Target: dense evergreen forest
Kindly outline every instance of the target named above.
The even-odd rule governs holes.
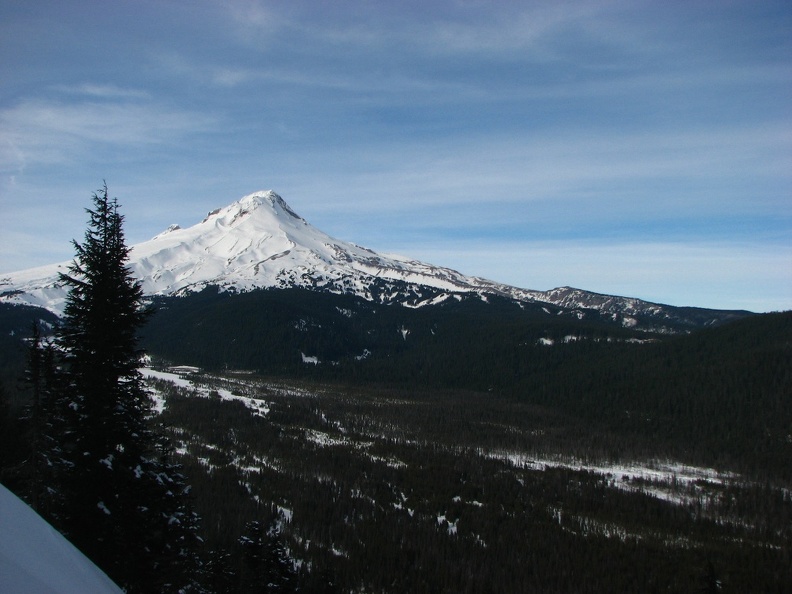
[[[715,327],[677,335],[637,333],[598,315],[496,299],[462,298],[421,309],[379,306],[353,297],[287,290],[231,295],[210,290],[182,298],[155,299],[141,338],[156,369],[193,364],[204,371],[186,376],[148,373],[148,386],[163,408],[150,422],[172,445],[171,459],[182,466],[201,538],[194,588],[214,592],[296,591],[315,592],[608,592],[664,591],[785,592],[792,580],[792,313],[758,315]],[[30,422],[20,411],[27,394],[19,381],[5,380],[4,436],[19,435]],[[3,454],[4,478],[26,453],[24,444],[10,440]],[[13,309],[17,336],[30,326],[31,310]],[[16,345],[17,359],[24,362],[26,349]]]
[[[415,309],[381,306],[353,297],[290,290],[228,295],[209,290],[183,298],[162,300],[143,337],[148,351],[172,362],[193,364],[209,370],[244,369],[271,376],[313,379],[359,385],[389,385],[412,389],[460,389],[498,395],[549,408],[583,425],[595,424],[620,437],[637,453],[644,449],[706,465],[714,464],[792,478],[792,402],[792,312],[756,316],[687,334],[670,335],[636,332],[590,313],[568,312],[540,304],[519,304],[503,299],[456,298],[437,306]]]
[[[58,318],[52,313],[43,309],[30,306],[0,303],[0,384],[4,389],[11,404],[15,406],[22,405],[15,399],[24,397],[23,391],[18,389],[20,381],[23,377],[27,359],[29,342],[32,338],[34,324],[38,325],[44,334],[50,334],[57,323]]]
[[[502,395],[455,390],[342,386],[336,383],[276,382],[238,373],[220,377],[203,374],[178,387],[162,378],[151,385],[167,402],[159,420],[168,427],[191,479],[196,507],[202,517],[209,557],[228,551],[226,585],[231,592],[250,570],[237,544],[252,520],[268,526],[297,566],[293,582],[304,591],[377,592],[564,592],[709,591],[719,582],[725,592],[783,592],[792,581],[792,498],[786,481],[684,466],[661,457],[639,457],[620,437],[552,410]]]

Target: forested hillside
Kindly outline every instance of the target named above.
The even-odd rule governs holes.
[[[145,371],[148,388],[157,405],[151,426],[169,438],[200,520],[193,587],[213,592],[255,592],[265,582],[275,591],[336,592],[601,592],[669,591],[784,592],[792,581],[792,401],[792,313],[758,315],[684,335],[640,333],[601,316],[495,298],[462,297],[419,309],[379,306],[357,298],[297,290],[259,291],[237,295],[209,290],[188,297],[155,299],[142,338],[154,369]],[[24,383],[6,382],[5,436],[26,435],[31,422],[23,413]],[[2,458],[4,476],[14,477],[27,450],[18,440],[8,443]],[[22,318],[40,311],[13,309],[14,328],[24,328]],[[17,336],[8,342],[21,363],[27,355]],[[180,376],[168,368],[188,364],[202,370]]]
[[[278,377],[312,378],[349,384],[390,385],[406,388],[460,389],[498,395],[549,408],[583,425],[602,427],[636,453],[658,450],[702,464],[716,464],[762,473],[792,475],[792,402],[792,312],[760,315],[690,334],[670,336],[637,332],[597,317],[579,319],[541,304],[530,306],[503,299],[466,298],[419,309],[379,306],[358,298],[291,290],[231,295],[209,291],[179,299],[163,299],[143,335],[149,352],[174,363],[186,363],[212,370],[243,369]]]
[[[0,303],[0,386],[4,387],[9,398],[17,404],[14,399],[22,394],[17,390],[26,363],[27,347],[32,336],[34,323],[38,323],[44,332],[51,332],[57,322],[58,317],[45,309],[29,306]]]
[[[792,503],[788,482],[682,464],[643,444],[643,456],[637,456],[621,437],[553,410],[500,395],[466,391],[266,381],[244,374],[183,376],[150,373],[152,386],[165,402],[160,421],[168,428],[191,480],[196,507],[203,518],[208,558],[224,569],[215,585],[230,590],[278,567],[282,592],[297,584],[301,591],[356,592],[568,592],[705,591],[750,592],[782,592],[792,581]],[[247,547],[251,537],[267,554],[250,559]],[[283,555],[292,560],[293,572],[283,572]]]

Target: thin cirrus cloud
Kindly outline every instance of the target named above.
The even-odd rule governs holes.
[[[215,126],[214,119],[204,115],[166,108],[145,102],[130,102],[125,99],[145,96],[141,93],[93,85],[83,85],[80,93],[103,97],[124,98],[124,102],[99,102],[92,99],[76,102],[49,100],[28,100],[0,111],[0,134],[5,139],[0,157],[7,167],[22,167],[32,161],[41,164],[66,163],[71,162],[83,154],[107,145],[115,145],[126,148],[144,145],[173,144],[175,140],[197,132],[203,132]]]
[[[150,93],[144,90],[124,88],[109,84],[82,83],[77,85],[56,85],[53,90],[71,95],[95,97],[105,99],[146,99],[150,98]]]
[[[788,178],[785,157],[790,151],[789,141],[782,127],[750,126],[732,130],[670,131],[666,133],[615,133],[606,138],[598,134],[557,136],[543,134],[535,136],[531,144],[503,137],[479,138],[476,143],[460,146],[453,142],[432,142],[393,146],[383,150],[378,159],[369,159],[370,172],[361,165],[357,172],[352,172],[356,183],[372,194],[371,202],[363,207],[393,210],[417,203],[439,205],[482,200],[486,197],[503,202],[550,199],[565,196],[572,199],[598,192],[605,196],[632,190],[636,195],[651,190],[651,183],[688,181],[688,194],[664,197],[686,210],[707,209],[709,201],[705,195],[690,203],[690,187],[695,181],[703,195],[725,182],[733,183],[734,171],[750,171],[754,180],[765,177],[771,180]],[[757,197],[739,194],[731,199],[734,206],[761,208],[764,201],[780,206],[787,200],[785,195]],[[382,171],[390,161],[400,159],[404,167],[396,171]],[[339,167],[346,156],[339,156],[337,160],[329,159],[327,175]],[[400,200],[391,200],[387,187],[401,193]],[[362,153],[357,160],[363,164],[366,158]],[[649,203],[640,207],[651,208],[657,205]],[[713,192],[712,199],[724,200]],[[378,193],[384,195],[382,200],[375,199]],[[444,187],[454,191],[443,192]]]

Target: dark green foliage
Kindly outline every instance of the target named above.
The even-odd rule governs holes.
[[[253,369],[263,373],[309,374],[412,384],[417,382],[439,386],[489,387],[494,379],[500,386],[514,383],[514,366],[522,353],[531,353],[540,337],[562,341],[567,335],[595,340],[647,337],[596,317],[580,320],[568,311],[540,304],[520,304],[503,298],[489,297],[487,302],[469,295],[452,298],[438,305],[416,309],[379,305],[353,296],[322,293],[296,289],[262,290],[235,295],[209,288],[199,293],[177,298],[156,298],[152,305],[155,312],[142,337],[149,351],[179,362],[187,361],[211,369]],[[304,366],[301,355],[318,357],[324,366]]]
[[[0,482],[33,504],[34,477],[41,469],[42,457],[34,455],[33,442],[39,439],[34,432],[34,425],[44,426],[49,422],[46,412],[40,413],[37,408],[47,406],[48,389],[42,383],[54,384],[52,359],[54,355],[51,347],[44,344],[57,320],[55,315],[41,308],[0,303],[0,407]],[[37,375],[39,395],[33,396],[33,374]],[[38,364],[38,371],[33,372],[30,365],[34,356]]]
[[[57,317],[52,313],[41,308],[0,302],[0,383],[6,386],[9,406],[13,414],[19,413],[20,409],[28,404],[29,396],[20,386],[23,371],[26,367],[29,350],[28,340],[31,336],[31,324],[36,323],[41,332],[42,336],[50,336],[52,327],[57,323]]]
[[[231,553],[223,549],[209,551],[205,556],[205,563],[202,569],[202,584],[208,591],[214,594],[232,594],[240,591],[239,589],[238,578],[234,569],[235,563]]]
[[[57,366],[58,354],[50,341],[42,336],[39,322],[35,321],[31,325],[25,373],[17,384],[18,396],[25,396],[24,404],[9,408],[6,413],[1,474],[3,483],[14,491],[41,515],[53,521],[63,517],[61,492],[50,488],[63,478],[69,464],[64,458],[62,445],[68,436],[64,415],[66,404],[62,399],[63,394],[60,388],[64,378]]]
[[[34,322],[32,326],[32,335],[27,364],[26,382],[31,394],[31,401],[24,419],[27,423],[27,443],[29,450],[25,463],[20,467],[19,478],[27,484],[23,490],[34,510],[46,517],[63,518],[63,500],[59,492],[54,492],[50,487],[61,479],[68,470],[68,463],[64,458],[63,445],[69,437],[65,411],[68,405],[60,388],[65,379],[57,366],[58,355],[52,343],[43,341],[38,323]]]
[[[2,383],[0,383],[0,473],[12,465],[13,458],[12,451],[15,442],[17,438],[10,412],[10,406],[7,391]],[[6,482],[4,474],[0,474],[0,481],[4,484]]]
[[[225,381],[197,378],[196,383],[266,400],[270,408],[266,417],[255,416],[240,403],[193,395],[185,389],[165,388],[168,403],[162,416],[186,455],[210,546],[232,550],[240,534],[252,545],[252,559],[261,559],[269,513],[278,509],[281,542],[299,568],[295,579],[301,591],[442,592],[695,592],[716,577],[731,592],[782,591],[791,579],[792,505],[787,481],[763,482],[744,476],[722,484],[704,481],[687,485],[608,477],[584,470],[513,465],[498,452],[522,453],[529,460],[563,457],[590,461],[607,459],[607,452],[618,452],[622,461],[640,458],[620,436],[513,398],[487,393],[259,381],[248,375],[232,375]],[[240,551],[235,568],[239,576],[255,568]],[[659,489],[677,498],[672,503],[651,495]]]
[[[30,436],[32,448],[29,497],[33,504],[79,548],[121,586],[131,592],[176,591],[192,582],[196,558],[192,551],[197,520],[184,497],[186,486],[178,466],[168,461],[167,444],[149,428],[150,403],[137,370],[140,354],[136,334],[148,315],[141,305],[142,291],[125,264],[128,256],[117,201],[109,198],[106,187],[93,197],[93,209],[88,209],[89,225],[83,243],[74,242],[77,257],[61,280],[69,289],[64,318],[56,334],[57,351],[42,345],[36,325],[28,365],[31,396]]]
[[[519,305],[505,299],[450,299],[439,305],[417,309],[376,305],[358,298],[296,290],[273,290],[234,295],[209,289],[199,294],[155,301],[157,311],[143,334],[148,350],[174,362],[198,365],[210,369],[246,369],[277,376],[321,379],[353,384],[390,385],[419,388],[476,390],[515,398],[612,431],[641,448],[656,449],[700,463],[732,466],[743,470],[791,473],[792,391],[792,313],[755,316],[683,336],[646,335],[597,318],[579,320],[565,311],[540,305]],[[302,354],[319,358],[320,365],[304,364]],[[540,339],[553,340],[553,346],[542,346]]]
[[[93,198],[94,208],[89,212],[89,226],[83,243],[73,242],[77,254],[67,274],[60,279],[69,289],[64,319],[57,336],[66,369],[64,389],[69,400],[71,432],[68,447],[71,469],[62,486],[67,501],[66,512],[61,524],[67,535],[78,547],[122,585],[133,584],[141,577],[144,584],[151,580],[155,560],[139,546],[124,548],[124,542],[143,543],[145,533],[158,533],[150,514],[140,514],[139,507],[146,506],[157,495],[155,485],[147,478],[150,470],[143,460],[152,457],[153,436],[145,424],[148,401],[137,373],[137,350],[136,333],[146,318],[140,307],[142,292],[126,266],[128,251],[124,243],[121,218],[116,201],[109,199],[106,188]]]
[[[792,439],[792,317],[791,313],[767,314],[637,348],[624,345],[614,349],[596,351],[570,365],[551,371],[543,377],[542,402],[581,418],[602,424],[631,438],[649,440],[670,449],[672,454],[707,464],[730,465],[742,471],[792,477]]]
[[[274,514],[267,525],[258,520],[248,522],[245,532],[239,539],[239,547],[241,551],[243,571],[240,582],[241,590],[245,592],[289,592],[294,591],[296,586],[295,579],[286,551],[281,539]]]

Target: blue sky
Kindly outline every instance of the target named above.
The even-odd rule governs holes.
[[[259,189],[275,189],[305,219],[333,236],[381,251],[398,253],[525,288],[544,289],[565,285],[673,304],[761,311],[792,309],[792,5],[787,1],[701,2],[253,1],[0,1],[0,273],[70,259],[70,239],[82,237],[90,195],[104,180],[123,206],[129,243],[147,240],[171,224],[194,225],[209,211]]]

